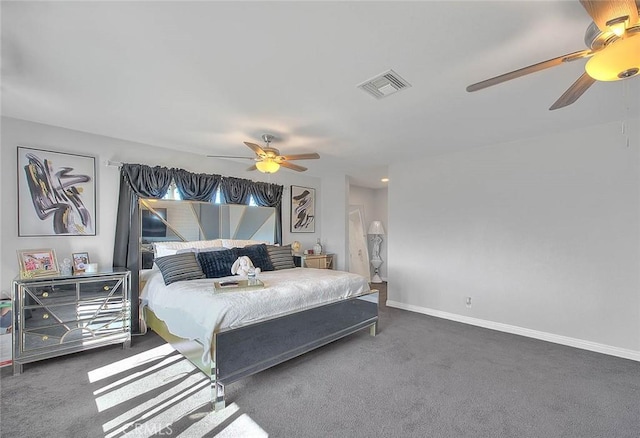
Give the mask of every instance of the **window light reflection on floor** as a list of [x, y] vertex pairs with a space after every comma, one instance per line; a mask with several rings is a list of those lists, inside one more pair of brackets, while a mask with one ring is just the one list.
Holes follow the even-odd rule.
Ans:
[[[240, 409], [234, 402], [220, 412], [212, 412], [208, 410], [211, 392], [209, 380], [188, 361], [178, 354], [170, 345], [166, 344], [88, 372], [89, 381], [93, 384], [104, 383], [101, 387], [94, 390], [95, 401], [99, 412], [108, 413], [112, 408], [114, 417], [105, 422], [102, 426], [105, 438], [111, 438], [123, 436], [139, 437], [164, 436], [205, 436], [218, 428], [233, 417], [237, 416], [216, 435], [221, 437], [250, 436], [268, 436], [268, 434], [246, 414], [238, 415]], [[133, 406], [124, 412], [122, 408], [117, 408], [124, 403], [128, 403]], [[179, 422], [184, 430], [180, 432], [171, 426]]]
[[135, 355], [129, 358], [124, 359], [94, 370], [88, 372], [89, 382], [92, 383], [102, 380], [144, 364], [156, 360], [160, 357], [168, 356], [175, 353], [175, 350], [168, 344], [163, 345]]

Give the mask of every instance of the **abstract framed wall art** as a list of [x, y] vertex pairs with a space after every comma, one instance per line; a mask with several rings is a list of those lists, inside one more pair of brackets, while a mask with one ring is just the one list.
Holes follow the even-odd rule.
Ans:
[[311, 188], [302, 187], [291, 185], [291, 204], [290, 231], [293, 233], [311, 233], [315, 232], [315, 189]]
[[18, 146], [18, 234], [23, 237], [34, 236], [78, 235], [96, 236], [96, 212], [95, 157]]

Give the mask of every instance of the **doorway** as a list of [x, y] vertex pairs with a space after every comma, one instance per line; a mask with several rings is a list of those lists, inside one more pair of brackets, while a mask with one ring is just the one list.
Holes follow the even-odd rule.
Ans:
[[370, 281], [370, 275], [369, 260], [364, 221], [364, 206], [351, 205], [349, 208], [349, 271], [363, 276]]

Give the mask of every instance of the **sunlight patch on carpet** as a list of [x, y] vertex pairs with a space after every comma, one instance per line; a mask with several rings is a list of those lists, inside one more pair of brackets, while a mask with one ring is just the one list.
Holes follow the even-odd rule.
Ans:
[[109, 419], [102, 426], [105, 438], [128, 437], [145, 438], [155, 436], [205, 436], [216, 430], [216, 436], [225, 437], [247, 436], [256, 437], [269, 436], [266, 432], [246, 414], [240, 414], [240, 409], [234, 402], [219, 412], [210, 412], [211, 392], [210, 380], [181, 355], [168, 345], [164, 345], [88, 372], [89, 381], [94, 385], [102, 385], [93, 392], [98, 411], [107, 415]]
[[155, 360], [159, 358], [168, 356], [176, 352], [169, 344], [163, 345], [135, 355], [129, 358], [124, 359], [88, 372], [89, 381], [92, 383], [102, 380]]
[[[218, 434], [216, 434], [216, 438], [226, 438], [249, 437], [255, 438], [264, 437], [268, 437], [268, 433], [265, 431], [246, 414], [243, 414], [228, 426]], [[183, 435], [186, 437], [191, 435]], [[202, 434], [197, 436], [203, 436]]]

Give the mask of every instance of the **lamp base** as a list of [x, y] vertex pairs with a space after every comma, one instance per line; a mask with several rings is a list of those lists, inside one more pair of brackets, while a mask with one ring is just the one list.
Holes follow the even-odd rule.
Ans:
[[370, 262], [374, 269], [374, 274], [371, 280], [372, 283], [382, 283], [382, 280], [379, 275], [379, 269], [382, 263], [383, 263], [382, 260], [378, 258], [378, 259], [375, 258], [370, 260]]

